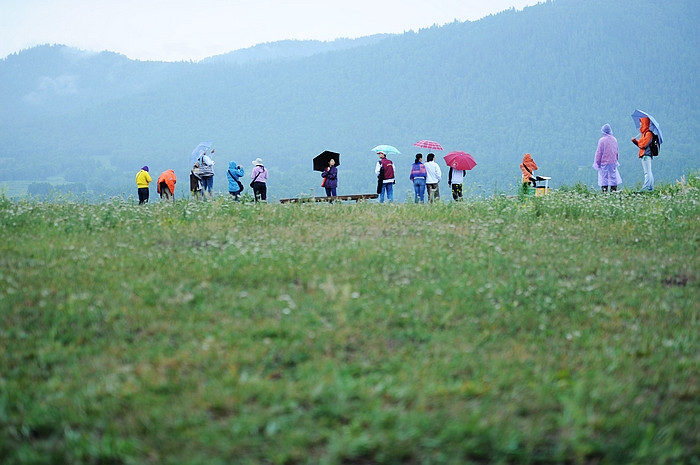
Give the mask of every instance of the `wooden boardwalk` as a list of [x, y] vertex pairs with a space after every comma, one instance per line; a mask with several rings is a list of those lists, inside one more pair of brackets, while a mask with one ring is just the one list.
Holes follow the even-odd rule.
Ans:
[[280, 203], [299, 203], [322, 202], [351, 201], [358, 202], [378, 198], [378, 194], [354, 194], [350, 195], [341, 195], [332, 197], [324, 196], [310, 197], [288, 198], [280, 199]]

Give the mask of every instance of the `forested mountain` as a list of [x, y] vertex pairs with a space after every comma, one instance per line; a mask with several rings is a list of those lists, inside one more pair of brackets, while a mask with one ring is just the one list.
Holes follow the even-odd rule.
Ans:
[[[530, 151], [544, 174], [552, 176], [554, 186], [581, 181], [592, 186], [597, 178], [591, 164], [602, 124], [610, 123], [620, 143], [623, 183], [633, 187], [642, 177], [635, 147], [628, 141], [637, 133], [630, 115], [636, 107], [652, 113], [663, 127], [664, 143], [653, 168], [657, 180], [669, 182], [700, 166], [700, 156], [694, 142], [700, 114], [700, 30], [700, 3], [694, 1], [608, 0], [552, 0], [519, 11], [511, 10], [473, 22], [458, 22], [399, 35], [377, 36], [361, 46], [319, 49], [317, 54], [300, 42], [305, 51], [255, 57], [249, 48], [244, 59], [208, 59], [198, 63], [137, 62], [113, 53], [91, 54], [55, 45], [27, 50], [0, 60], [0, 180], [44, 181], [58, 177], [83, 184], [90, 192], [110, 195], [135, 194], [134, 175], [146, 163], [154, 174], [171, 167], [178, 173], [180, 194], [186, 190], [189, 152], [203, 139], [216, 142], [216, 190], [225, 191], [225, 171], [229, 160], [236, 160], [250, 173], [251, 160], [261, 157], [270, 171], [270, 194], [278, 198], [320, 190], [320, 175], [311, 171], [311, 158], [326, 149], [341, 152], [339, 194], [374, 191], [375, 144], [392, 144], [404, 153], [393, 158], [399, 174], [398, 192], [410, 190], [408, 177], [417, 139], [437, 139], [446, 149], [472, 152], [479, 165], [466, 176], [467, 193], [488, 195], [496, 191], [515, 192], [522, 154]], [[292, 40], [282, 48], [295, 47]]]
[[352, 48], [373, 44], [388, 36], [387, 34], [379, 34], [355, 39], [338, 39], [331, 41], [303, 40], [286, 40], [269, 43], [263, 43], [244, 49], [234, 51], [204, 59], [201, 63], [224, 63], [244, 65], [253, 62], [263, 62], [277, 60], [289, 60], [303, 58], [321, 53], [345, 50]]

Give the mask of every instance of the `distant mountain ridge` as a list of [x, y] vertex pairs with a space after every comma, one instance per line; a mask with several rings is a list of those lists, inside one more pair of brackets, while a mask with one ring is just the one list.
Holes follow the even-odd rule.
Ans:
[[[517, 184], [519, 160], [524, 152], [531, 152], [544, 174], [553, 175], [553, 185], [596, 182], [590, 165], [602, 124], [610, 123], [620, 143], [623, 181], [629, 186], [638, 181], [640, 169], [630, 139], [636, 134], [630, 115], [637, 107], [653, 113], [664, 129], [665, 142], [655, 170], [656, 179], [671, 181], [700, 166], [700, 158], [693, 143], [700, 116], [700, 96], [697, 91], [700, 3], [675, 1], [660, 4], [651, 0], [553, 0], [517, 11], [508, 11], [473, 22], [457, 22], [401, 34], [326, 43], [291, 41], [257, 46], [195, 63], [140, 62], [114, 53], [87, 53], [61, 46], [42, 46], [9, 56], [0, 62], [0, 181], [42, 181], [55, 176], [84, 183], [90, 192], [130, 193], [134, 170], [147, 163], [156, 171], [172, 167], [184, 178], [189, 151], [201, 140], [214, 140], [220, 157], [215, 188], [224, 189], [223, 168], [232, 159], [244, 165], [261, 156], [270, 170], [272, 196], [291, 196], [318, 188], [317, 174], [309, 170], [311, 157], [326, 149], [342, 152], [340, 192], [371, 191], [375, 156], [369, 149], [382, 142], [396, 145], [404, 153], [394, 161], [400, 173], [409, 167], [417, 139], [434, 139], [447, 148], [470, 151], [480, 164], [467, 178], [473, 194], [488, 194]], [[640, 39], [640, 10], [656, 20], [642, 28], [647, 39]], [[398, 191], [410, 189], [406, 175], [399, 178]]]
[[390, 36], [389, 34], [378, 34], [354, 39], [341, 38], [330, 41], [306, 40], [285, 40], [258, 44], [249, 48], [241, 49], [203, 59], [199, 63], [208, 64], [219, 64], [224, 63], [240, 65], [258, 62], [265, 62], [281, 60], [291, 60], [309, 57], [321, 53], [340, 51], [374, 44]]

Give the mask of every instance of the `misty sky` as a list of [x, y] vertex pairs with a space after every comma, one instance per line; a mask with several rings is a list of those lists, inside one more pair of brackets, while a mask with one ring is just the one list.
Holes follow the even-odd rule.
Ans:
[[517, 9], [536, 4], [536, 0], [220, 0], [0, 0], [0, 58], [33, 46], [45, 44], [62, 44], [92, 51], [111, 50], [133, 59], [175, 61], [200, 59], [266, 42], [288, 39], [332, 40], [343, 37], [352, 38], [379, 33], [398, 33], [452, 22], [478, 19], [513, 7]]

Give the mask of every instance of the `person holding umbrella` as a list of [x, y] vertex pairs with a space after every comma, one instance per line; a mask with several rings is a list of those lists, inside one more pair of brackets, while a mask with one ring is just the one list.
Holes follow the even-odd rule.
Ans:
[[451, 187], [452, 195], [454, 201], [458, 202], [463, 200], [463, 181], [466, 174], [466, 170], [460, 170], [450, 167], [448, 174], [448, 183]]
[[[200, 163], [200, 169], [199, 174], [202, 184], [202, 193], [207, 195], [211, 200], [212, 196], [212, 192], [214, 177], [214, 167], [215, 163], [209, 155], [205, 153], [201, 157], [199, 161]], [[213, 154], [214, 152], [213, 148], [210, 153]]]
[[633, 137], [632, 141], [639, 149], [638, 156], [641, 161], [644, 173], [644, 182], [642, 188], [643, 191], [653, 191], [654, 185], [654, 179], [652, 171], [652, 158], [650, 145], [653, 137], [652, 131], [650, 129], [650, 118], [645, 116], [639, 119], [640, 125], [640, 135], [639, 139]]
[[379, 187], [379, 202], [384, 203], [385, 196], [389, 203], [393, 202], [393, 184], [395, 183], [394, 166], [392, 161], [388, 159], [383, 151], [378, 151], [379, 160], [375, 168], [375, 173], [381, 185]]
[[139, 201], [139, 205], [141, 205], [148, 202], [149, 198], [149, 185], [151, 181], [152, 183], [152, 178], [149, 173], [149, 167], [147, 166], [143, 166], [136, 176], [135, 181], [137, 185], [137, 189]]
[[331, 158], [328, 162], [328, 167], [327, 165], [326, 170], [321, 173], [321, 176], [325, 179], [324, 186], [327, 197], [333, 197], [337, 196], [337, 169], [335, 159]]

